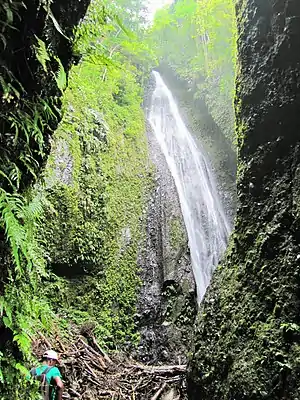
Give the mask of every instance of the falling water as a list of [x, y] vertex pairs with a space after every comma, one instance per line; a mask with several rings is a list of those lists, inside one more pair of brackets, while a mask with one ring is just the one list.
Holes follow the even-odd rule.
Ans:
[[171, 93], [158, 72], [154, 72], [156, 87], [153, 93], [149, 120], [166, 160], [176, 185], [188, 236], [193, 270], [197, 287], [198, 301], [202, 300], [214, 269], [226, 248], [230, 227], [220, 200], [212, 170], [206, 160], [202, 150], [198, 148], [193, 138], [180, 116], [177, 106]]

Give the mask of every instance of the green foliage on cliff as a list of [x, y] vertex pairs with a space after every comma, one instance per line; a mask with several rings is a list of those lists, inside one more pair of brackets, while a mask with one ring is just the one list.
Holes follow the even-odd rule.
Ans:
[[194, 93], [195, 98], [203, 98], [217, 123], [221, 128], [228, 139], [233, 143], [234, 124], [233, 101], [234, 91], [236, 40], [236, 30], [234, 4], [234, 0], [206, 0], [199, 2], [192, 0], [180, 0], [162, 9], [157, 12], [150, 34], [155, 46], [160, 62], [165, 63], [175, 71], [178, 76], [188, 82], [190, 87]]
[[[27, 10], [31, 5], [11, 0], [4, 0], [0, 6], [0, 46], [2, 54], [2, 61], [0, 67], [0, 125], [2, 145], [0, 151], [0, 184], [5, 190], [10, 192], [24, 190], [30, 181], [36, 180], [40, 169], [48, 154], [48, 137], [52, 132], [60, 117], [60, 103], [59, 98], [66, 85], [66, 73], [61, 61], [57, 55], [57, 47], [52, 43], [52, 38], [40, 31], [33, 29], [27, 33]], [[62, 35], [61, 29], [49, 6], [40, 1], [39, 7], [33, 7], [36, 14], [33, 18], [45, 19], [45, 30], [54, 29], [58, 35]], [[15, 49], [16, 44], [15, 33], [20, 32], [20, 43], [19, 48]], [[24, 31], [20, 31], [20, 23], [25, 25]], [[24, 68], [21, 64], [26, 60]], [[17, 54], [22, 54], [19, 60]], [[65, 38], [70, 42], [72, 38]], [[26, 54], [22, 57], [23, 50]], [[26, 41], [26, 46], [22, 44]]]
[[[136, 293], [139, 283], [137, 272], [137, 252], [142, 233], [143, 207], [147, 189], [151, 179], [148, 169], [146, 139], [144, 135], [144, 116], [141, 108], [142, 94], [139, 84], [145, 77], [137, 68], [142, 60], [150, 59], [150, 52], [144, 43], [139, 43], [136, 22], [128, 30], [118, 16], [122, 10], [114, 8], [111, 4], [99, 1], [93, 3], [87, 17], [75, 33], [74, 53], [84, 58], [72, 72], [64, 101], [64, 118], [55, 136], [53, 147], [45, 172], [34, 189], [24, 190], [32, 180], [37, 180], [41, 167], [41, 159], [45, 159], [49, 150], [48, 138], [45, 133], [59, 117], [59, 103], [57, 99], [66, 86], [66, 75], [61, 60], [56, 56], [48, 42], [50, 29], [47, 38], [35, 36], [30, 49], [43, 83], [40, 94], [29, 100], [20, 101], [20, 97], [29, 98], [21, 85], [5, 66], [0, 81], [2, 87], [1, 138], [8, 125], [11, 131], [5, 136], [11, 138], [11, 147], [20, 157], [14, 162], [11, 153], [2, 153], [1, 180], [5, 184], [0, 193], [1, 233], [8, 242], [2, 246], [1, 257], [2, 271], [1, 276], [0, 329], [4, 339], [0, 349], [0, 372], [1, 398], [35, 398], [28, 383], [24, 383], [25, 365], [29, 366], [33, 361], [31, 344], [40, 334], [55, 335], [68, 323], [64, 319], [80, 325], [92, 321], [97, 337], [111, 348], [136, 340], [133, 321]], [[18, 7], [14, 8], [14, 2], [6, 1], [0, 8], [1, 18], [18, 20]], [[49, 23], [65, 38], [63, 30], [50, 10]], [[5, 21], [0, 32], [1, 45], [5, 49], [7, 45], [5, 34], [9, 26]], [[44, 96], [44, 89], [51, 86], [56, 94], [53, 102]]]
[[[36, 225], [43, 216], [43, 203], [39, 195], [32, 195], [30, 190], [24, 191], [29, 182], [37, 178], [42, 162], [47, 156], [48, 136], [59, 119], [59, 97], [67, 77], [61, 62], [57, 56], [55, 45], [50, 49], [50, 38], [47, 43], [34, 34], [35, 30], [26, 31], [28, 27], [25, 22], [27, 10], [33, 4], [8, 0], [4, 0], [0, 6], [0, 43], [2, 59], [0, 69], [0, 135], [1, 141], [0, 158], [1, 162], [0, 173], [0, 229], [1, 241], [0, 260], [1, 264], [0, 287], [0, 332], [1, 336], [0, 353], [0, 385], [1, 399], [23, 397], [20, 387], [26, 368], [18, 361], [33, 360], [31, 353], [31, 344], [37, 332], [52, 329], [53, 314], [46, 299], [41, 294], [42, 281], [47, 275], [43, 247], [36, 235]], [[39, 19], [43, 22], [51, 12], [40, 4], [40, 8], [33, 7], [32, 23], [39, 14]], [[53, 14], [46, 23], [48, 28], [60, 29]], [[34, 77], [34, 85], [30, 86], [30, 79], [22, 81], [28, 72]], [[22, 31], [18, 28], [23, 22], [25, 26]], [[21, 44], [27, 39], [27, 48]], [[26, 68], [21, 67], [26, 59]], [[16, 60], [20, 56], [20, 65]], [[25, 57], [22, 52], [27, 52]]]
[[151, 181], [147, 165], [147, 148], [143, 113], [141, 109], [142, 93], [136, 82], [136, 69], [128, 64], [126, 72], [118, 68], [109, 71], [104, 82], [101, 78], [103, 70], [101, 66], [96, 67], [85, 61], [73, 70], [69, 87], [65, 99], [67, 110], [63, 121], [55, 136], [55, 145], [45, 173], [45, 195], [50, 204], [44, 220], [40, 227], [43, 236], [48, 257], [55, 273], [61, 276], [48, 288], [60, 290], [60, 297], [54, 300], [56, 310], [67, 319], [80, 324], [93, 321], [98, 339], [111, 347], [133, 340], [136, 293], [139, 281], [137, 275], [137, 258], [138, 244], [141, 238], [143, 209], [148, 185]]

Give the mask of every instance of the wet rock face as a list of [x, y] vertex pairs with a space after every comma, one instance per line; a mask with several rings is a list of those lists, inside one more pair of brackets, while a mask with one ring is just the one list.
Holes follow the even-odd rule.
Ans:
[[[213, 118], [204, 99], [202, 98], [197, 98], [195, 84], [182, 80], [167, 66], [162, 64], [159, 69], [160, 72], [168, 86], [171, 90], [177, 104], [179, 106], [180, 114], [184, 121], [187, 128], [191, 132], [199, 147], [203, 147], [208, 156], [216, 178], [218, 190], [225, 208], [227, 216], [232, 224], [235, 218], [236, 204], [236, 165], [237, 163], [235, 150], [233, 149], [234, 145], [227, 139], [224, 132]], [[228, 114], [228, 119], [224, 122], [230, 132], [231, 130], [231, 118]], [[233, 136], [233, 130], [230, 135]]]
[[196, 299], [196, 288], [192, 270], [187, 237], [175, 184], [159, 146], [149, 126], [148, 128], [149, 150], [151, 159], [155, 166], [155, 185], [148, 203], [146, 236], [140, 252], [139, 263], [141, 270], [140, 277], [142, 281], [142, 285], [139, 296], [136, 320], [137, 326], [141, 336], [140, 344], [134, 356], [146, 363], [185, 363], [190, 345], [197, 306]]
[[300, 316], [299, 312], [300, 298], [299, 284], [300, 274], [300, 235], [299, 210], [300, 182], [299, 178], [300, 164], [300, 94], [300, 3], [296, 0], [283, 1], [240, 0], [237, 6], [239, 62], [236, 106], [237, 132], [239, 145], [238, 188], [239, 203], [235, 230], [226, 259], [215, 273], [212, 284], [200, 309], [195, 333], [193, 355], [189, 368], [189, 390], [191, 399], [300, 399], [299, 379], [300, 375]]
[[[147, 207], [147, 226], [145, 239], [142, 243], [138, 261], [141, 271], [140, 277], [142, 282], [137, 309], [136, 323], [141, 336], [141, 342], [134, 356], [146, 363], [186, 363], [187, 354], [189, 350], [197, 306], [196, 299], [196, 289], [192, 269], [188, 245], [188, 241], [177, 192], [173, 178], [153, 132], [148, 125], [147, 130], [150, 157], [155, 171], [155, 183]], [[146, 94], [145, 109], [150, 106], [151, 97], [154, 87], [150, 87]]]
[[[50, 152], [50, 138], [60, 121], [60, 98], [62, 93], [57, 86], [55, 79], [55, 74], [58, 70], [58, 58], [67, 74], [74, 59], [72, 51], [74, 33], [74, 29], [86, 12], [90, 0], [54, 0], [50, 2], [37, 0], [30, 0], [23, 2], [3, 0], [0, 7], [0, 20], [3, 26], [0, 37], [0, 74], [1, 78], [0, 93], [0, 159], [2, 166], [1, 170], [9, 177], [14, 167], [20, 171], [20, 188], [25, 189], [40, 171]], [[47, 59], [46, 64], [42, 65], [36, 54], [36, 50], [39, 45], [38, 39], [43, 42], [48, 53], [43, 52], [42, 58]], [[36, 122], [40, 131], [38, 140], [30, 133], [35, 129], [32, 120]], [[8, 190], [9, 186], [1, 174], [0, 186]], [[31, 166], [26, 162], [22, 162], [24, 158], [31, 159]], [[18, 125], [17, 135], [14, 125]], [[51, 7], [46, 5], [51, 3]]]

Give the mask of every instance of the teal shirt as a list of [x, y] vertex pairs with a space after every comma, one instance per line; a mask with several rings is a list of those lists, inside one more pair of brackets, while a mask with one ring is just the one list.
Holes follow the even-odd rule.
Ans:
[[[56, 367], [52, 367], [48, 373], [46, 375], [46, 379], [47, 381], [53, 389], [52, 388], [51, 395], [51, 400], [55, 400], [56, 398], [56, 386], [57, 385], [53, 384], [53, 378], [57, 377], [61, 378], [62, 377], [60, 372], [58, 368]], [[39, 375], [43, 374], [46, 369], [49, 368], [47, 365], [43, 365], [36, 368], [37, 375]]]

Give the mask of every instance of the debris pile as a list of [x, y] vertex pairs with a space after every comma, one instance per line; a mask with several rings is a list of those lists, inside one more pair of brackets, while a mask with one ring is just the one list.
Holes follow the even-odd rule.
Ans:
[[67, 345], [57, 338], [54, 346], [42, 335], [40, 340], [35, 345], [36, 355], [40, 357], [46, 348], [60, 349], [60, 368], [65, 384], [63, 399], [72, 399], [93, 400], [97, 399], [110, 400], [181, 400], [186, 399], [185, 381], [186, 365], [167, 365], [152, 366], [139, 363], [119, 353], [109, 356], [99, 345], [93, 335], [87, 337], [79, 333]]

